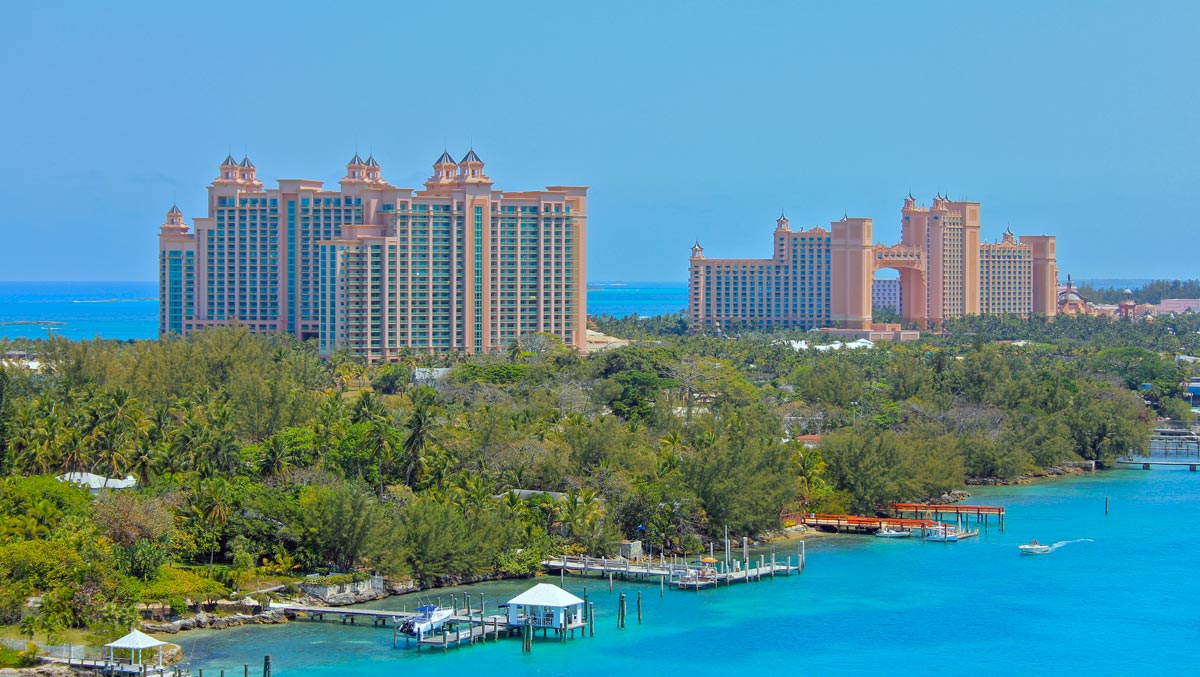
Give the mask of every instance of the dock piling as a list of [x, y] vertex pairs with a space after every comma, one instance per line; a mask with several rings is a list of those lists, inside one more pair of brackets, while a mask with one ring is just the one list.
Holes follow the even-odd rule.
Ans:
[[641, 624], [643, 620], [642, 595], [641, 591], [638, 591], [637, 596], [637, 619], [639, 624]]
[[264, 660], [263, 677], [271, 677], [272, 666], [272, 662], [271, 655], [264, 655]]

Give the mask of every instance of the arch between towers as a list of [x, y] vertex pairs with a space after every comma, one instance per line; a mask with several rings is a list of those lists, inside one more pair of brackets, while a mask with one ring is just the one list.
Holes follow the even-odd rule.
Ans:
[[886, 269], [896, 270], [899, 274], [901, 290], [901, 318], [905, 324], [915, 323], [922, 329], [928, 329], [926, 266], [920, 249], [900, 245], [888, 246], [882, 245], [874, 245], [872, 255], [872, 268], [870, 277], [873, 281], [876, 272]]

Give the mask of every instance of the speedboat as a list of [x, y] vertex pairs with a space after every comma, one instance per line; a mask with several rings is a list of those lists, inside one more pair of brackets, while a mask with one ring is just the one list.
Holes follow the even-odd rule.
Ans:
[[886, 525], [873, 534], [875, 537], [884, 538], [906, 538], [911, 537], [912, 533], [910, 530], [898, 529]]
[[1030, 543], [1019, 545], [1019, 549], [1022, 555], [1037, 555], [1049, 553], [1054, 549], [1051, 546], [1038, 543], [1036, 539]]
[[441, 628], [450, 618], [453, 614], [453, 609], [431, 605], [417, 606], [417, 615], [405, 621], [399, 629], [402, 633], [414, 637], [423, 637]]

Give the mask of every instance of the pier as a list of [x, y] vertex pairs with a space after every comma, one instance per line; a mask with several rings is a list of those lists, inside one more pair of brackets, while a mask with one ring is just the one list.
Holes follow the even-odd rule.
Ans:
[[1126, 457], [1116, 459], [1116, 463], [1120, 465], [1140, 465], [1143, 470], [1150, 470], [1152, 466], [1187, 466], [1189, 470], [1195, 472], [1200, 464], [1200, 459], [1194, 460], [1179, 460], [1161, 459], [1146, 457]]
[[444, 627], [426, 636], [416, 637], [400, 634], [399, 629], [406, 620], [416, 617], [417, 613], [404, 610], [387, 610], [310, 606], [289, 604], [272, 606], [293, 618], [302, 614], [314, 621], [323, 620], [326, 615], [339, 619], [342, 624], [354, 624], [357, 619], [370, 620], [373, 626], [387, 627], [390, 621], [393, 633], [393, 647], [398, 647], [400, 638], [404, 638], [406, 646], [410, 646], [414, 641], [418, 650], [431, 647], [446, 650], [489, 640], [494, 641], [521, 632], [521, 628], [515, 628], [509, 624], [507, 617], [501, 614], [486, 615], [481, 594], [479, 608], [457, 608]]
[[886, 527], [905, 529], [923, 529], [938, 526], [940, 522], [930, 519], [915, 519], [861, 516], [840, 514], [792, 513], [783, 516], [784, 520], [794, 521], [809, 527], [837, 533], [857, 533], [866, 534], [876, 532]]
[[805, 556], [804, 545], [801, 541], [796, 554], [787, 556], [780, 562], [774, 553], [769, 557], [760, 554], [757, 561], [746, 557], [720, 562], [710, 554], [698, 564], [674, 556], [670, 559], [632, 561], [622, 558], [596, 558], [581, 556], [563, 556], [543, 560], [542, 565], [547, 572], [563, 575], [595, 575], [612, 580], [615, 575], [625, 579], [638, 578], [659, 580], [661, 586], [669, 585], [674, 588], [695, 590], [740, 582], [760, 581], [764, 577], [798, 574], [803, 571]]
[[913, 503], [889, 503], [889, 508], [899, 516], [910, 514], [917, 516], [932, 517], [936, 520], [941, 520], [943, 515], [954, 515], [956, 520], [973, 517], [977, 523], [981, 523], [987, 526], [991, 517], [997, 517], [1001, 531], [1005, 528], [1005, 506], [997, 506], [956, 504]]

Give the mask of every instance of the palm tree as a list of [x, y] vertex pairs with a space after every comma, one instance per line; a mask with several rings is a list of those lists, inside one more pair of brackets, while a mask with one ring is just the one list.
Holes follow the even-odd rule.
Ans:
[[406, 434], [402, 444], [406, 463], [405, 482], [409, 487], [413, 486], [415, 475], [428, 449], [437, 442], [436, 421], [436, 409], [431, 405], [422, 403], [414, 407], [405, 423]]
[[351, 418], [352, 423], [368, 422], [375, 419], [385, 417], [386, 413], [382, 400], [372, 391], [365, 391], [358, 398], [355, 403]]
[[328, 395], [321, 403], [317, 419], [313, 425], [313, 429], [316, 440], [316, 448], [315, 452], [317, 457], [314, 461], [319, 464], [333, 447], [338, 443], [344, 431], [345, 413], [345, 407], [344, 402], [340, 394], [335, 392]]
[[258, 470], [261, 477], [269, 477], [282, 475], [293, 466], [294, 460], [293, 455], [281, 435], [277, 434], [269, 438], [262, 446], [262, 452], [258, 461]]
[[209, 571], [211, 576], [215, 551], [219, 537], [219, 531], [228, 521], [231, 516], [233, 508], [233, 489], [229, 482], [220, 476], [203, 481], [198, 492], [193, 498], [195, 511], [208, 528], [214, 530], [213, 541], [210, 547], [210, 554]]
[[493, 503], [493, 486], [481, 475], [467, 471], [459, 475], [454, 491], [459, 506], [465, 514], [480, 514]]
[[387, 419], [381, 416], [376, 416], [369, 420], [364, 440], [365, 444], [371, 449], [376, 460], [379, 488], [379, 496], [383, 498], [385, 479], [395, 461], [395, 455], [396, 447], [392, 428]]
[[585, 488], [577, 490], [573, 488], [567, 492], [561, 507], [562, 523], [570, 536], [578, 536], [590, 531], [592, 527], [602, 514], [598, 493], [594, 489]]

